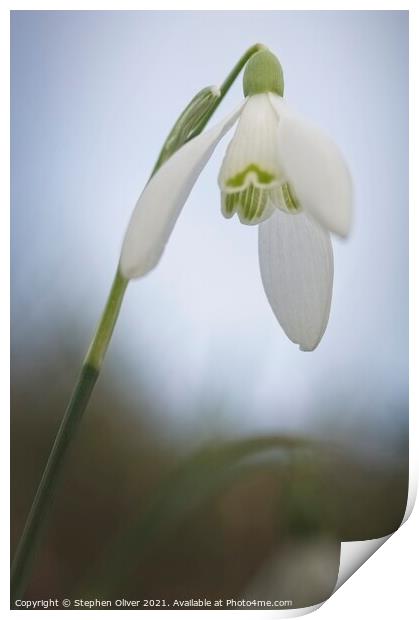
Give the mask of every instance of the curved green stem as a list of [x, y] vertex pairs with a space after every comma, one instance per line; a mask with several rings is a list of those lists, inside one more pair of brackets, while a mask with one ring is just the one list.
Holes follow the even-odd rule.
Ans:
[[[208, 108], [201, 116], [200, 120], [195, 125], [194, 130], [188, 133], [185, 142], [191, 140], [202, 132], [238, 76], [250, 58], [256, 53], [267, 48], [262, 44], [255, 44], [244, 53], [233, 68], [219, 88], [217, 95], [213, 97], [212, 103]], [[189, 103], [181, 114], [171, 130], [161, 150], [151, 174], [150, 178], [169, 157], [167, 147], [171, 142], [172, 137], [178, 133], [178, 124], [183, 121], [193, 107], [200, 95], [211, 90], [209, 87], [199, 92]], [[182, 145], [175, 142], [174, 148], [172, 150], [171, 155]]]
[[250, 58], [256, 53], [267, 48], [262, 44], [255, 44], [246, 51], [241, 57], [223, 82], [220, 87], [220, 94], [218, 98], [214, 103], [213, 107], [208, 111], [207, 115], [203, 118], [201, 122], [197, 127], [190, 139], [200, 134], [203, 130], [214, 113], [220, 104], [236, 79]]
[[86, 356], [84, 364], [93, 367], [99, 371], [102, 365], [119, 313], [124, 295], [129, 281], [121, 275], [118, 268], [111, 288], [106, 305], [101, 318], [97, 329]]
[[[46, 520], [48, 509], [53, 497], [68, 447], [77, 430], [90, 399], [94, 387], [100, 372], [104, 359], [119, 313], [128, 282], [120, 273], [118, 269], [103, 313], [81, 369], [80, 374], [56, 437], [23, 530], [12, 565], [11, 574], [11, 588], [12, 604], [24, 594], [40, 539], [40, 535]], [[194, 130], [193, 134], [187, 138], [191, 139], [202, 131], [246, 63], [252, 55], [265, 47], [258, 44], [248, 49], [233, 68], [220, 88], [220, 93]], [[152, 175], [156, 172], [162, 163], [159, 158], [153, 170]]]
[[105, 354], [110, 341], [119, 312], [128, 281], [117, 271], [106, 305], [95, 334], [83, 364], [69, 403], [61, 423], [29, 513], [13, 562], [11, 572], [11, 588], [12, 602], [21, 597], [24, 592], [34, 556], [38, 547], [42, 526], [46, 521], [45, 517], [62, 467], [67, 448], [71, 441], [77, 429], [88, 403], [95, 384], [100, 372]]

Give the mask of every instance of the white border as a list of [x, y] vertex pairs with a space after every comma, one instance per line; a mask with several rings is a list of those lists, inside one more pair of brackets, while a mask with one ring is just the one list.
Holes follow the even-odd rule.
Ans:
[[[363, 617], [372, 616], [382, 618], [411, 617], [416, 605], [415, 596], [417, 587], [414, 568], [417, 564], [414, 552], [418, 549], [419, 513], [417, 507], [411, 517], [365, 565], [316, 612], [317, 618], [352, 618], [361, 612]], [[418, 30], [417, 11], [413, 3], [377, 2], [355, 0], [350, 3], [339, 3], [339, 10], [410, 10], [410, 16], [410, 267], [410, 435], [410, 471], [411, 481], [409, 503], [411, 509], [417, 485], [418, 457], [418, 427], [416, 419], [418, 390], [414, 383], [419, 375], [417, 359], [418, 336], [413, 317], [418, 316], [417, 290], [418, 272], [417, 266], [418, 218], [415, 213], [419, 206], [417, 181], [419, 165], [416, 143], [412, 140], [417, 134], [418, 126], [414, 112], [419, 108], [416, 73], [418, 52], [417, 47]], [[2, 8], [0, 15], [1, 74], [4, 93], [9, 83], [9, 10], [150, 10], [187, 10], [196, 9], [196, 2], [177, 3], [175, 7], [172, 2], [143, 2], [122, 0], [118, 3], [110, 1], [105, 2], [89, 1], [68, 3], [57, 0], [53, 2], [38, 3], [26, 1], [11, 2], [7, 9]], [[10, 202], [9, 185], [9, 120], [10, 114], [9, 99], [3, 96], [0, 100], [1, 114], [2, 159], [0, 168], [3, 196], [0, 227], [2, 237], [0, 245], [3, 291], [9, 281], [9, 214], [7, 206]], [[9, 316], [6, 302], [8, 298], [8, 291], [0, 306], [0, 322], [2, 350], [0, 375], [2, 403], [2, 437], [5, 444], [1, 453], [3, 474], [9, 471], [9, 427], [6, 413], [9, 409]], [[258, 10], [336, 10], [338, 3], [284, 2], [258, 2]], [[213, 2], [207, 4], [200, 2], [200, 10], [253, 10], [255, 5], [249, 2]], [[205, 613], [205, 618], [214, 617], [218, 618], [236, 613], [253, 617], [262, 614], [264, 618], [281, 616], [277, 612], [233, 611], [205, 612], [190, 612], [194, 618], [196, 613]], [[9, 612], [8, 579], [8, 567], [2, 564], [2, 608], [8, 614], [19, 615], [24, 612]], [[8, 545], [9, 519], [6, 512], [2, 511], [2, 533], [5, 538], [4, 550]], [[159, 618], [163, 612], [142, 612], [142, 615], [152, 613], [154, 618]], [[171, 615], [184, 612], [170, 611]], [[3, 553], [3, 560], [7, 560], [7, 554]], [[78, 613], [70, 610], [69, 614]]]

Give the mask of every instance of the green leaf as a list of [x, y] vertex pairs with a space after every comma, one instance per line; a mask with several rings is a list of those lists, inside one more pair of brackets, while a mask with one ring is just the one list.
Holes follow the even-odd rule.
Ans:
[[[313, 442], [301, 438], [270, 436], [231, 441], [209, 445], [201, 448], [180, 464], [176, 469], [155, 491], [142, 513], [108, 548], [101, 560], [100, 565], [94, 568], [95, 574], [93, 583], [83, 585], [81, 590], [83, 595], [90, 596], [110, 594], [116, 588], [123, 586], [124, 580], [138, 564], [140, 557], [142, 562], [146, 561], [147, 555], [171, 533], [187, 515], [215, 497], [237, 481], [256, 469], [265, 468], [287, 468], [289, 464], [288, 455], [296, 451], [311, 452], [314, 446]], [[279, 460], [280, 455], [287, 457]]]

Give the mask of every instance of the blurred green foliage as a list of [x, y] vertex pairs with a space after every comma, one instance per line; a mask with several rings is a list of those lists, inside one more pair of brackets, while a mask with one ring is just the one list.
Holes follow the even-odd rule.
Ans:
[[[281, 566], [281, 570], [263, 583], [273, 583], [262, 595], [274, 599], [291, 591], [295, 606], [316, 604], [332, 592], [337, 573], [340, 541], [383, 537], [396, 529], [402, 520], [407, 496], [407, 452], [402, 445], [398, 459], [379, 461], [363, 457], [343, 444], [286, 436], [230, 437], [219, 428], [218, 437], [170, 441], [152, 421], [159, 415], [147, 399], [134, 409], [112, 367], [108, 367], [98, 386], [80, 433], [70, 452], [27, 596], [37, 598], [72, 596], [166, 599], [181, 598], [239, 598], [247, 591], [254, 591], [269, 566]], [[76, 373], [77, 361], [71, 350], [65, 356], [49, 344], [30, 370], [14, 365], [12, 387], [12, 548], [16, 544]], [[307, 553], [316, 555], [315, 567], [307, 575]], [[207, 416], [212, 406], [207, 400], [202, 408]]]

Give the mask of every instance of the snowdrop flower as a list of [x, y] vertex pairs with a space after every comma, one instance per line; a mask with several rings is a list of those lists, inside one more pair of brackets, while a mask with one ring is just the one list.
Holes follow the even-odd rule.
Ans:
[[190, 140], [169, 158], [147, 184], [135, 207], [123, 244], [120, 265], [121, 274], [128, 279], [144, 275], [157, 264], [182, 208], [196, 180], [220, 140], [237, 120], [238, 124], [223, 161], [218, 180], [221, 193], [221, 210], [226, 219], [237, 215], [242, 224], [259, 225], [259, 264], [264, 288], [275, 316], [291, 341], [298, 344], [301, 350], [310, 351], [317, 346], [322, 337], [328, 322], [333, 284], [333, 257], [330, 232], [345, 237], [350, 227], [352, 195], [351, 179], [342, 155], [332, 141], [319, 130], [296, 115], [283, 101], [283, 78], [281, 66], [275, 56], [266, 49], [255, 54], [247, 64], [243, 80], [245, 103], [211, 129]]

